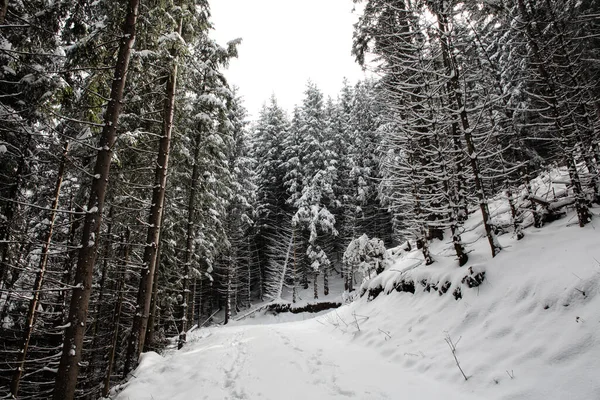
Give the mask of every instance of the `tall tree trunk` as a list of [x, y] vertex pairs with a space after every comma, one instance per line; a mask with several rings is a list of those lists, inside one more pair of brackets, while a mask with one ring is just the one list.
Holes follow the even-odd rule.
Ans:
[[113, 334], [111, 340], [107, 369], [102, 393], [104, 397], [108, 397], [110, 386], [110, 381], [115, 361], [116, 350], [117, 348], [119, 327], [123, 301], [127, 271], [127, 265], [129, 260], [130, 248], [130, 230], [127, 228], [122, 238], [122, 269], [118, 272], [121, 274], [117, 282], [116, 291], [118, 295], [114, 310], [113, 327]]
[[8, 7], [9, 0], [0, 0], [0, 25], [4, 25]]
[[[156, 267], [154, 273], [153, 283], [152, 290], [152, 296], [150, 312], [148, 322], [146, 334], [146, 339], [144, 347], [144, 351], [152, 351], [155, 346], [155, 338], [156, 326], [158, 322], [156, 317], [157, 315], [157, 311], [159, 308], [157, 303], [158, 301], [158, 286], [159, 282], [158, 279], [160, 270], [161, 260], [161, 254], [162, 244], [160, 241], [158, 245]], [[164, 214], [163, 216], [163, 222], [164, 220]]]
[[575, 196], [576, 202], [576, 209], [579, 223], [580, 227], [584, 227], [588, 223], [591, 221], [591, 215], [588, 208], [586, 199], [582, 187], [579, 175], [575, 161], [574, 155], [571, 151], [571, 153], [567, 155], [567, 165], [570, 178]]
[[327, 296], [329, 293], [329, 285], [328, 272], [329, 267], [327, 266], [326, 265], [323, 269], [324, 284], [324, 296]]
[[39, 262], [37, 275], [34, 283], [32, 297], [29, 302], [29, 307], [21, 347], [17, 359], [17, 366], [12, 379], [11, 386], [11, 393], [13, 397], [17, 398], [21, 378], [24, 371], [29, 345], [34, 326], [37, 308], [46, 270], [50, 246], [52, 241], [53, 232], [55, 223], [63, 180], [67, 159], [67, 155], [69, 148], [68, 142], [64, 144], [63, 156], [59, 168], [54, 193], [53, 201], [51, 207], [51, 211], [49, 227], [43, 244], [41, 257]]
[[[173, 124], [178, 68], [176, 53], [173, 56], [171, 72], [167, 82], [163, 116], [162, 136], [159, 145], [155, 174], [155, 182], [152, 197], [152, 203], [149, 216], [146, 243], [143, 258], [143, 265], [137, 299], [136, 308], [124, 369], [124, 377], [134, 367], [144, 347], [152, 294], [153, 279], [156, 266], [158, 244], [160, 239], [161, 223], [164, 205], [170, 147]], [[178, 33], [181, 34], [181, 19], [178, 28]]]
[[[178, 348], [182, 347], [186, 340], [186, 334], [188, 327], [188, 319], [193, 322], [193, 315], [194, 311], [193, 302], [193, 293], [191, 297], [189, 287], [193, 249], [194, 232], [195, 210], [196, 193], [199, 179], [199, 168], [198, 161], [200, 146], [200, 140], [196, 136], [194, 146], [192, 171], [188, 201], [187, 225], [186, 240], [186, 246], [184, 258], [184, 272], [182, 288], [183, 303], [182, 306], [182, 320]], [[193, 286], [195, 291], [195, 278], [192, 279], [194, 283]], [[193, 307], [188, 307], [191, 301]]]
[[252, 304], [251, 294], [252, 292], [252, 256], [250, 239], [250, 235], [246, 236], [247, 255], [246, 259], [247, 265], [247, 275], [246, 305], [249, 309]]
[[[262, 301], [264, 297], [264, 268], [263, 268], [259, 257], [259, 263], [258, 267], [259, 271], [258, 270], [259, 283], [258, 288], [259, 286], [258, 300]], [[256, 246], [255, 249], [256, 251]]]
[[293, 281], [292, 298], [292, 302], [295, 303], [297, 302], [297, 291], [298, 281], [297, 272], [296, 251], [295, 234], [295, 230], [292, 231], [293, 251]]
[[122, 108], [122, 102], [131, 50], [135, 41], [138, 12], [140, 0], [129, 0], [127, 7], [127, 12], [111, 89], [110, 100], [105, 111], [103, 128], [100, 139], [94, 173], [83, 230], [75, 277], [75, 288], [72, 294], [68, 320], [69, 326], [66, 331], [64, 342], [53, 395], [54, 400], [73, 400], [77, 380], [85, 332], [94, 266], [96, 260], [97, 244], [101, 226], [105, 195], [108, 183], [113, 150], [115, 142], [119, 116]]
[[233, 260], [226, 256], [224, 263], [226, 265], [227, 271], [226, 294], [225, 310], [224, 325], [228, 323], [231, 318], [232, 296], [233, 287], [232, 286], [232, 276]]
[[[193, 277], [191, 284], [190, 294], [189, 296], [191, 303], [189, 310], [189, 320], [192, 325], [195, 319], [199, 325], [200, 314], [201, 310], [198, 306], [198, 301], [196, 300], [198, 284], [199, 279], [201, 282], [201, 278]], [[200, 284], [200, 288], [202, 287]], [[200, 297], [201, 300], [201, 294]]]
[[345, 288], [349, 293], [353, 291], [353, 283], [354, 269], [354, 265], [352, 262], [348, 262], [346, 267], [345, 278]]
[[[98, 332], [100, 324], [100, 319], [102, 315], [105, 290], [106, 277], [108, 272], [112, 241], [112, 233], [114, 210], [114, 206], [111, 206], [107, 223], [106, 237], [104, 239], [103, 263], [102, 264], [101, 276], [98, 285], [98, 297], [96, 302], [91, 330], [92, 342], [91, 348], [93, 353], [92, 357], [99, 357], [101, 361], [104, 357], [104, 354], [98, 354], [99, 351], [103, 351], [103, 349], [98, 349]], [[102, 368], [101, 364], [94, 361], [92, 361], [92, 368]]]
[[[204, 297], [203, 299], [203, 291], [204, 287], [203, 283], [204, 279], [201, 275], [199, 278], [194, 280], [192, 288], [192, 294], [194, 307], [196, 310], [197, 324], [200, 325], [200, 318], [202, 314], [203, 308], [202, 310], [203, 304]], [[196, 301], [196, 295], [197, 294], [198, 298]]]

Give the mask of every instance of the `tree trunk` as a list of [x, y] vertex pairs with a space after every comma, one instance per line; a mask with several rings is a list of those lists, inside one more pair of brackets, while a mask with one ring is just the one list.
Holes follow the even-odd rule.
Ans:
[[[158, 281], [159, 273], [161, 262], [161, 254], [162, 244], [159, 242], [158, 246], [156, 268], [155, 268], [153, 281], [151, 305], [146, 334], [146, 339], [143, 351], [152, 351], [155, 346], [155, 329], [158, 322], [156, 320], [157, 311], [158, 307], [157, 303], [158, 299]], [[164, 221], [164, 214], [163, 219]]]
[[524, 234], [522, 231], [521, 225], [518, 221], [518, 215], [513, 194], [511, 189], [508, 189], [506, 192], [509, 204], [514, 230], [517, 240], [521, 240], [524, 236]]
[[101, 362], [96, 362], [94, 358], [99, 356], [100, 361], [104, 358], [104, 354], [97, 354], [103, 351], [103, 349], [98, 349], [98, 332], [102, 315], [104, 294], [105, 290], [106, 276], [108, 272], [112, 241], [112, 231], [114, 211], [114, 206], [111, 206], [107, 223], [106, 237], [104, 239], [103, 265], [102, 266], [101, 276], [98, 285], [98, 299], [97, 297], [95, 308], [91, 330], [92, 342], [91, 346], [92, 352], [92, 368], [102, 368]]
[[[188, 201], [188, 207], [186, 241], [186, 246], [184, 258], [184, 272], [182, 288], [182, 295], [183, 299], [182, 310], [182, 320], [178, 348], [182, 347], [186, 340], [186, 334], [188, 327], [188, 319], [193, 322], [193, 315], [194, 307], [189, 307], [190, 301], [193, 303], [193, 299], [190, 299], [190, 290], [189, 286], [191, 270], [191, 265], [193, 250], [195, 212], [196, 193], [199, 177], [199, 170], [198, 161], [200, 146], [200, 141], [196, 136], [194, 146], [192, 171]], [[192, 279], [195, 283], [195, 278]]]
[[424, 257], [425, 265], [430, 265], [434, 263], [434, 260], [431, 255], [429, 247], [429, 243], [426, 236], [426, 229], [423, 227], [421, 230], [421, 239], [417, 241], [417, 247], [420, 248]]
[[[148, 222], [148, 228], [142, 268], [135, 313], [125, 362], [124, 377], [134, 367], [144, 347], [150, 307], [154, 274], [156, 266], [158, 244], [160, 239], [161, 223], [164, 206], [164, 202], [167, 179], [167, 174], [174, 114], [178, 67], [176, 54], [174, 56], [173, 63], [170, 75], [167, 82], [164, 109], [162, 135], [159, 145], [155, 174], [155, 182], [152, 197], [152, 202]], [[182, 21], [179, 21], [178, 31], [180, 34]]]
[[193, 277], [191, 284], [191, 287], [189, 297], [191, 304], [189, 307], [188, 312], [189, 316], [188, 320], [193, 324], [194, 320], [197, 320], [198, 325], [199, 323], [200, 316], [199, 314], [201, 310], [199, 308], [196, 299], [198, 284], [198, 280], [202, 278]]
[[69, 325], [66, 332], [53, 395], [54, 400], [73, 400], [78, 375], [87, 318], [94, 264], [96, 259], [97, 241], [101, 226], [105, 195], [108, 183], [113, 150], [124, 91], [131, 50], [135, 40], [138, 11], [140, 0], [128, 0], [127, 12], [111, 89], [110, 99], [104, 117], [104, 123], [99, 145], [99, 149], [94, 170], [94, 179], [92, 183], [82, 234], [81, 247], [79, 253], [75, 277], [76, 288], [72, 292], [68, 321]]
[[348, 262], [345, 268], [345, 288], [349, 293], [353, 291], [353, 285], [354, 267], [354, 263], [352, 262]]
[[247, 245], [247, 283], [248, 281], [247, 288], [246, 304], [249, 309], [251, 307], [252, 303], [251, 295], [252, 291], [251, 284], [252, 286], [252, 256], [250, 239], [250, 235], [247, 235], [246, 239]]
[[[198, 326], [200, 323], [200, 318], [202, 314], [203, 300], [203, 278], [201, 275], [200, 278], [194, 280], [192, 291], [193, 300], [194, 308], [196, 308], [197, 322]], [[198, 295], [198, 299], [196, 302], [196, 292]], [[199, 290], [197, 290], [197, 286], [199, 286]]]
[[[449, 215], [449, 219], [453, 245], [460, 267], [464, 266], [468, 261], [468, 256], [465, 250], [460, 233], [461, 225], [461, 220], [465, 219], [460, 217], [462, 213], [461, 204], [465, 203], [461, 200], [460, 185], [449, 182], [451, 174], [446, 165], [444, 156], [440, 150], [438, 150], [438, 161], [440, 165], [442, 179], [443, 189], [446, 195], [451, 208]], [[456, 136], [457, 128], [453, 122], [452, 127], [453, 136]], [[455, 174], [455, 180], [459, 181], [460, 177]], [[457, 170], [452, 172], [457, 172], [462, 166], [457, 165]], [[436, 135], [436, 141], [439, 142], [439, 140]]]
[[293, 251], [293, 281], [292, 298], [292, 302], [296, 304], [297, 298], [297, 288], [298, 284], [297, 271], [296, 254], [295, 235], [295, 230], [292, 231]]
[[324, 283], [324, 296], [327, 296], [329, 293], [329, 289], [328, 272], [328, 268], [326, 265], [323, 269]]
[[14, 373], [11, 384], [11, 394], [16, 398], [18, 393], [21, 377], [24, 369], [31, 337], [33, 331], [40, 293], [43, 283], [47, 265], [49, 249], [51, 244], [63, 179], [67, 160], [67, 155], [69, 148], [68, 141], [64, 146], [63, 155], [58, 172], [51, 209], [50, 221], [48, 230], [43, 244], [41, 257], [39, 262], [38, 269], [32, 292], [32, 297], [29, 303], [29, 308], [20, 351], [17, 358], [17, 367]]
[[119, 325], [123, 301], [127, 271], [127, 265], [129, 260], [130, 248], [130, 231], [127, 227], [122, 239], [122, 269], [120, 272], [121, 275], [117, 282], [116, 292], [119, 294], [114, 308], [113, 329], [109, 354], [108, 364], [102, 393], [104, 397], [108, 397], [110, 386], [110, 379], [112, 374], [113, 366], [115, 362], [115, 358], [118, 340]]
[[4, 25], [5, 23], [5, 19], [7, 12], [9, 0], [0, 0], [0, 25]]
[[225, 260], [225, 264], [227, 268], [227, 272], [226, 295], [225, 314], [224, 321], [224, 326], [228, 323], [231, 318], [232, 296], [232, 271], [233, 265], [232, 261], [228, 256]]
[[582, 187], [574, 157], [572, 153], [567, 155], [567, 162], [568, 170], [572, 185], [574, 194], [576, 199], [576, 209], [579, 223], [580, 227], [584, 227], [588, 223], [591, 221], [591, 215], [588, 208], [586, 199]]

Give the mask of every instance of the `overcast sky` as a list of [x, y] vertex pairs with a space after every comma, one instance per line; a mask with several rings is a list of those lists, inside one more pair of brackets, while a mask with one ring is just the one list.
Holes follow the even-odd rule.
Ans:
[[225, 73], [230, 83], [239, 87], [248, 110], [256, 119], [260, 107], [274, 92], [282, 108], [291, 112], [294, 105], [301, 103], [307, 79], [311, 79], [326, 95], [336, 96], [341, 86], [343, 77], [347, 77], [352, 84], [363, 78], [364, 74], [351, 55], [353, 24], [358, 17], [353, 11], [353, 0], [213, 0], [211, 4], [212, 20], [215, 27], [213, 36], [221, 45], [240, 36], [243, 40], [239, 48], [239, 58], [233, 61]]

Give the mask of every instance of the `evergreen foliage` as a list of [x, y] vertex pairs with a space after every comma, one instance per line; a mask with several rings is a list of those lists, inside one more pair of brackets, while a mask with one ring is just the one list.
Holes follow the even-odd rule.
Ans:
[[[331, 275], [340, 274], [351, 292], [362, 278], [374, 275], [384, 262], [385, 249], [401, 243], [421, 248], [425, 264], [436, 262], [428, 247], [432, 239], [451, 242], [457, 267], [469, 263], [469, 245], [461, 240], [467, 214], [483, 213], [483, 233], [494, 257], [502, 251], [497, 235], [510, 229], [520, 239], [526, 224], [543, 225], [550, 203], [531, 191], [530, 179], [548, 168], [563, 167], [569, 171], [565, 204], [574, 204], [581, 227], [591, 221], [590, 203], [600, 201], [600, 106], [598, 1], [507, 0], [502, 2], [419, 0], [354, 0], [365, 5], [355, 29], [353, 52], [360, 65], [373, 68], [379, 78], [351, 84], [344, 79], [339, 95], [327, 98], [314, 83], [308, 82], [298, 105], [288, 114], [272, 95], [251, 124], [237, 91], [229, 86], [224, 69], [237, 54], [238, 39], [222, 47], [211, 38], [210, 8], [205, 0], [118, 1], [33, 0], [0, 2], [0, 342], [0, 397], [27, 399], [99, 398], [134, 369], [142, 350], [162, 350], [174, 336], [181, 348], [189, 330], [207, 323], [226, 323], [254, 303], [278, 298], [290, 291], [293, 302], [299, 301], [298, 289], [312, 287], [313, 298], [327, 299]], [[498, 225], [487, 199], [500, 193], [508, 198], [512, 217], [510, 227]]]

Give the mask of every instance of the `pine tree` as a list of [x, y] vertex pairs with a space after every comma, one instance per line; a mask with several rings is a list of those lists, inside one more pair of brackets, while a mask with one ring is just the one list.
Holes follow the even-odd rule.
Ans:
[[94, 180], [91, 188], [81, 240], [82, 247], [79, 253], [76, 273], [74, 281], [77, 288], [73, 291], [68, 321], [69, 325], [65, 333], [62, 355], [53, 396], [56, 399], [71, 399], [74, 395], [82, 349], [91, 287], [91, 280], [98, 243], [96, 239], [99, 234], [112, 154], [121, 107], [131, 49], [135, 39], [136, 25], [138, 14], [139, 0], [131, 0], [128, 5], [115, 71], [109, 104], [105, 112], [104, 123], [94, 174]]

